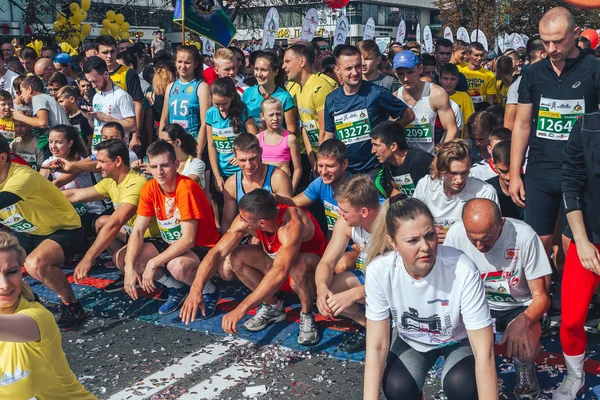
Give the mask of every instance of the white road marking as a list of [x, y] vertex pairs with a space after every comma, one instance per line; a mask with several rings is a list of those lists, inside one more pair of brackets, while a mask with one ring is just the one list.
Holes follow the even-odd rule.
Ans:
[[131, 387], [123, 390], [109, 398], [109, 400], [144, 400], [157, 393], [167, 388], [204, 365], [212, 363], [224, 356], [232, 346], [242, 346], [249, 342], [241, 339], [235, 339], [233, 340], [222, 340], [216, 343], [211, 344], [188, 356], [182, 359], [176, 364], [170, 366], [147, 377], [142, 381], [137, 383]]
[[239, 381], [248, 377], [253, 373], [260, 369], [258, 366], [252, 366], [244, 365], [244, 362], [241, 362], [219, 371], [209, 378], [196, 385], [188, 390], [188, 393], [184, 394], [177, 399], [182, 400], [188, 400], [211, 399], [217, 398], [223, 391], [233, 386], [237, 385]]

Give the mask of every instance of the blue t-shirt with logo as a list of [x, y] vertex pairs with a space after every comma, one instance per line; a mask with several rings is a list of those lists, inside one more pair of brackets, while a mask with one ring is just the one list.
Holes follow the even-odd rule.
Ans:
[[[207, 110], [206, 117], [206, 122], [212, 129], [212, 134], [213, 144], [216, 148], [220, 174], [225, 179], [234, 174], [240, 170], [239, 166], [234, 166], [228, 162], [234, 155], [233, 142], [237, 134], [233, 132], [229, 116], [223, 118], [220, 112], [216, 107], [213, 106]], [[245, 122], [249, 119], [244, 111], [242, 114], [242, 122], [241, 133], [246, 133], [245, 126]]]
[[322, 177], [319, 177], [312, 181], [304, 192], [304, 195], [313, 202], [321, 201], [324, 206], [327, 225], [329, 230], [332, 231], [336, 221], [339, 216], [339, 210], [338, 203], [334, 196], [334, 191], [330, 184], [324, 184]]
[[[259, 130], [263, 130], [261, 116], [261, 104], [264, 99], [259, 92], [259, 86], [255, 85], [245, 90], [242, 96], [242, 100], [247, 106], [249, 116], [252, 117]], [[296, 106], [291, 95], [284, 89], [278, 86], [276, 90], [270, 96], [276, 98], [282, 103], [284, 113]], [[286, 128], [285, 117], [282, 124], [282, 128]]]
[[371, 153], [371, 146], [370, 135], [371, 129], [381, 122], [388, 120], [390, 116], [395, 119], [403, 115], [407, 107], [405, 103], [396, 97], [387, 89], [363, 80], [357, 93], [350, 95], [345, 95], [343, 87], [339, 87], [328, 95], [325, 102], [325, 131], [334, 132], [337, 138], [346, 144], [349, 158], [348, 171], [353, 174], [360, 173], [369, 173], [380, 167], [374, 154]]

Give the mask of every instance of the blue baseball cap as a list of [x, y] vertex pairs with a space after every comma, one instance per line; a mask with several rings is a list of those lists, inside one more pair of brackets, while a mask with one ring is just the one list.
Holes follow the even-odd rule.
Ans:
[[411, 51], [407, 50], [396, 54], [393, 61], [393, 69], [395, 70], [399, 68], [403, 68], [412, 69], [417, 65], [421, 64], [420, 58]]
[[73, 64], [72, 60], [69, 54], [63, 52], [58, 54], [54, 57], [54, 62], [65, 65], [68, 64], [74, 65]]

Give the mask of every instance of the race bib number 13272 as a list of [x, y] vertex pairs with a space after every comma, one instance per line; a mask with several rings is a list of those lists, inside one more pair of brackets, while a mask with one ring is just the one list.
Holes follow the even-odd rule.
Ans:
[[336, 116], [335, 117], [335, 127], [338, 138], [340, 140], [347, 145], [370, 140], [371, 125], [370, 123], [367, 109], [360, 109], [362, 110], [353, 111]]

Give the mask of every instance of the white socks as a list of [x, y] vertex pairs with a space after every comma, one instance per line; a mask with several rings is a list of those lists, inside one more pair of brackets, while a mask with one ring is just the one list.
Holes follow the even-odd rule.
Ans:
[[585, 353], [577, 356], [569, 356], [564, 353], [565, 362], [567, 369], [567, 374], [577, 378], [582, 379], [584, 373], [583, 370], [584, 361], [585, 357]]
[[185, 283], [178, 281], [171, 276], [165, 274], [160, 278], [155, 280], [158, 282], [164, 285], [165, 287], [170, 288], [178, 289], [183, 287]]
[[205, 285], [203, 290], [202, 293], [205, 294], [213, 294], [216, 290], [216, 286], [210, 281], [208, 281]]

